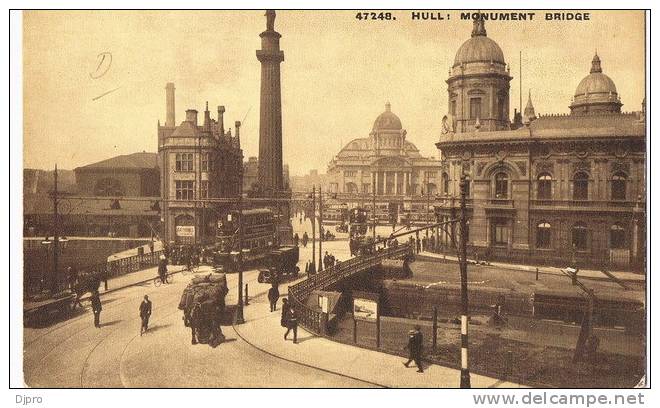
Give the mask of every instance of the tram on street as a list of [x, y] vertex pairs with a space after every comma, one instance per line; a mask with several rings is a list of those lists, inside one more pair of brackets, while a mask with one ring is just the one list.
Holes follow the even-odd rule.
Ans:
[[244, 264], [249, 265], [263, 262], [271, 251], [278, 247], [276, 236], [276, 221], [272, 211], [266, 208], [241, 210], [240, 216], [238, 210], [229, 211], [218, 220], [217, 225], [216, 242], [213, 259], [214, 265], [220, 266], [227, 272], [235, 271], [239, 252], [239, 216], [241, 217], [242, 237], [242, 255]]

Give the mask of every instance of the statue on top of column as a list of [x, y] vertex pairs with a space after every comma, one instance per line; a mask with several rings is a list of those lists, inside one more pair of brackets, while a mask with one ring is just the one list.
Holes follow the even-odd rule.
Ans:
[[267, 18], [267, 31], [274, 31], [274, 23], [276, 15], [275, 10], [267, 10], [265, 14]]

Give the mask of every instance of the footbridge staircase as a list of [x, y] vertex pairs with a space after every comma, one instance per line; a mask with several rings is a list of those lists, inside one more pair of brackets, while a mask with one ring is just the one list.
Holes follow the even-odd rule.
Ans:
[[372, 254], [359, 256], [337, 264], [323, 271], [309, 277], [303, 281], [289, 287], [288, 291], [289, 299], [297, 313], [299, 324], [308, 330], [316, 334], [320, 334], [321, 322], [321, 312], [310, 308], [306, 304], [307, 298], [316, 290], [327, 290], [337, 283], [368, 270], [379, 265], [384, 259], [400, 259], [412, 256], [413, 250], [409, 244], [403, 244], [395, 247], [391, 247], [379, 250]]

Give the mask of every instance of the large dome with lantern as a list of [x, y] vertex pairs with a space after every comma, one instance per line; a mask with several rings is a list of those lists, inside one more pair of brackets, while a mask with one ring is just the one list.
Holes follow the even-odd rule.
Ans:
[[505, 64], [504, 53], [498, 44], [487, 36], [483, 19], [475, 19], [471, 38], [464, 42], [459, 48], [456, 54], [454, 62], [454, 67], [463, 64], [478, 62], [490, 63], [491, 62]]
[[398, 116], [391, 111], [391, 106], [389, 102], [386, 105], [385, 112], [381, 113], [376, 119], [373, 125], [372, 131], [376, 132], [386, 130], [393, 130], [398, 131], [402, 130], [402, 125], [401, 121]]

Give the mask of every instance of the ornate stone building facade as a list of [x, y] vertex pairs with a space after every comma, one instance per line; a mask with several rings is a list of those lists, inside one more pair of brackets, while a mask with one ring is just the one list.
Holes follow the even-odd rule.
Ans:
[[224, 106], [218, 106], [217, 120], [211, 119], [207, 103], [202, 124], [198, 124], [197, 111], [192, 109], [186, 110], [186, 120], [175, 126], [174, 91], [174, 84], [168, 83], [166, 89], [167, 118], [164, 126], [158, 125], [158, 150], [161, 174], [162, 226], [163, 239], [167, 242], [181, 244], [204, 243], [212, 243], [215, 238], [217, 218], [233, 205], [216, 199], [238, 197], [242, 175], [242, 151], [240, 145], [240, 121], [235, 122], [235, 132], [225, 131], [223, 115], [225, 111]]
[[[436, 204], [436, 215], [445, 220], [455, 216], [458, 204], [460, 179], [464, 176], [468, 184], [469, 240], [470, 251], [478, 256], [533, 263], [549, 263], [564, 267], [571, 263], [621, 269], [631, 268], [644, 269], [646, 216], [645, 163], [646, 139], [644, 105], [640, 112], [622, 113], [620, 99], [614, 82], [603, 72], [600, 59], [596, 54], [592, 60], [590, 73], [578, 84], [570, 107], [571, 113], [536, 117], [530, 96], [521, 123], [507, 123], [509, 80], [502, 51], [495, 42], [487, 38], [483, 21], [475, 21], [472, 36], [459, 50], [448, 81], [450, 113], [443, 119], [443, 134], [436, 146], [441, 151], [443, 188]], [[440, 234], [440, 241], [448, 246], [447, 234]], [[455, 105], [462, 106], [463, 112], [456, 111]], [[469, 95], [469, 101], [462, 99], [461, 94]], [[469, 117], [465, 117], [465, 108], [471, 112]]]
[[[330, 193], [337, 193], [337, 199], [352, 207], [358, 205], [371, 208], [374, 191], [377, 204], [383, 209], [396, 207], [401, 211], [422, 212], [426, 213], [426, 200], [436, 194], [440, 181], [440, 161], [422, 156], [416, 146], [406, 139], [407, 132], [403, 128], [400, 118], [392, 112], [391, 105], [387, 103], [384, 112], [377, 117], [368, 137], [354, 139], [344, 146], [328, 165], [328, 188]], [[378, 218], [389, 219], [384, 211]]]

